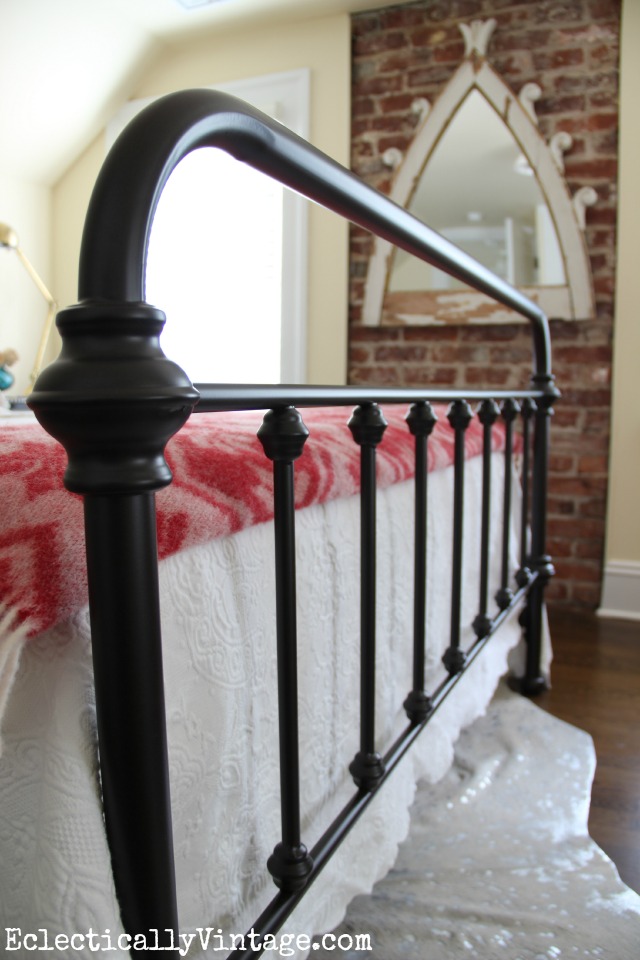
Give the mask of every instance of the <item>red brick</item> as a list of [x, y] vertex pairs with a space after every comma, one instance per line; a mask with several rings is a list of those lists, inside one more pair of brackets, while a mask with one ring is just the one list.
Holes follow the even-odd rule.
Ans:
[[370, 97], [354, 97], [352, 101], [352, 117], [367, 116], [372, 116], [375, 112], [375, 101]]
[[580, 116], [567, 117], [562, 123], [562, 127], [569, 133], [576, 133], [584, 131], [604, 131], [617, 130], [618, 124], [618, 114], [614, 111], [603, 113], [591, 113]]
[[352, 36], [357, 37], [363, 34], [368, 34], [379, 29], [380, 25], [379, 15], [374, 12], [362, 14], [353, 17], [351, 22], [352, 26]]
[[491, 346], [489, 350], [489, 360], [493, 363], [501, 363], [522, 364], [531, 365], [532, 357], [532, 347], [528, 344], [521, 346], [497, 347]]
[[412, 386], [420, 386], [426, 384], [437, 387], [449, 387], [461, 381], [458, 372], [455, 367], [441, 366], [434, 367], [428, 366], [406, 366], [403, 371], [404, 375], [404, 379], [401, 385]]
[[603, 544], [602, 539], [597, 539], [593, 540], [579, 540], [574, 542], [574, 557], [582, 559], [591, 559], [601, 561], [603, 554]]
[[405, 45], [405, 40], [403, 34], [398, 31], [391, 32], [387, 31], [381, 31], [372, 33], [359, 35], [354, 40], [353, 51], [355, 57], [361, 57], [382, 52], [393, 49], [398, 49]]
[[433, 58], [436, 63], [451, 63], [457, 65], [460, 61], [464, 53], [464, 47], [462, 39], [449, 43], [436, 45], [433, 50]]
[[401, 336], [401, 328], [385, 327], [352, 326], [350, 330], [350, 340], [363, 342], [387, 340], [398, 340]]
[[592, 21], [601, 20], [617, 24], [620, 14], [620, 0], [589, 0], [588, 11], [590, 17]]
[[610, 108], [614, 101], [617, 85], [615, 75], [613, 75], [601, 84], [606, 89], [598, 89], [592, 90], [589, 94], [589, 107], [592, 109]]
[[500, 387], [506, 385], [509, 378], [509, 371], [499, 367], [493, 366], [488, 368], [482, 367], [468, 366], [465, 373], [465, 382], [470, 385], [475, 386], [495, 386]]
[[352, 346], [349, 351], [349, 359], [352, 364], [362, 364], [371, 362], [371, 353], [369, 349], [365, 347], [356, 347]]
[[552, 422], [552, 430], [559, 429], [568, 428], [577, 426], [581, 413], [577, 410], [568, 408], [560, 401], [554, 410], [554, 414]]
[[552, 454], [549, 458], [549, 469], [551, 473], [558, 474], [565, 474], [573, 471], [575, 467], [575, 461], [573, 457], [566, 455]]
[[588, 344], [581, 346], [572, 345], [568, 346], [559, 345], [554, 348], [554, 356], [556, 363], [566, 361], [570, 363], [578, 364], [605, 363], [611, 361], [611, 350], [610, 346], [601, 344]]
[[546, 546], [548, 552], [554, 559], [561, 558], [570, 558], [573, 554], [573, 547], [571, 542], [560, 539], [548, 538]]
[[600, 474], [606, 474], [608, 470], [608, 457], [601, 455], [586, 455], [580, 457], [578, 461], [578, 465], [577, 469], [579, 474], [585, 473]]
[[523, 326], [518, 326], [506, 324], [497, 324], [495, 325], [474, 325], [464, 326], [460, 328], [460, 339], [463, 341], [473, 341], [490, 342], [502, 341], [506, 342], [515, 340], [526, 328]]
[[605, 407], [608, 409], [610, 405], [610, 390], [598, 389], [572, 389], [566, 386], [562, 391], [562, 395], [568, 404], [575, 406], [590, 407], [590, 413], [597, 407]]
[[442, 29], [434, 31], [430, 26], [422, 26], [408, 32], [408, 40], [414, 48], [424, 49], [425, 48], [431, 49], [438, 43], [447, 40], [447, 32]]
[[384, 345], [375, 348], [374, 355], [375, 362], [384, 362], [392, 360], [402, 362], [410, 361], [413, 362], [419, 362], [424, 360], [426, 355], [426, 348], [416, 345], [397, 345], [392, 346]]
[[583, 160], [573, 161], [569, 154], [566, 159], [567, 177], [578, 178], [592, 182], [601, 179], [615, 179], [617, 176], [617, 160], [610, 158], [597, 158], [589, 160]]
[[383, 76], [373, 76], [360, 81], [358, 85], [358, 91], [361, 96], [371, 96], [391, 93], [401, 91], [403, 87], [402, 75], [393, 75], [387, 74]]
[[351, 384], [364, 384], [376, 386], [390, 386], [398, 385], [399, 381], [399, 374], [397, 368], [393, 367], [375, 365], [377, 366], [368, 366], [356, 367], [351, 371], [350, 380]]
[[556, 476], [551, 479], [550, 487], [556, 495], [562, 495], [580, 497], [587, 497], [596, 493], [604, 493], [606, 490], [606, 478], [594, 477], [563, 477]]
[[424, 21], [424, 10], [413, 6], [407, 7], [394, 7], [390, 9], [382, 10], [380, 14], [380, 21], [382, 26], [387, 29], [394, 28], [407, 28], [422, 24]]
[[598, 518], [605, 519], [607, 506], [605, 497], [602, 496], [596, 499], [588, 499], [577, 504], [577, 513], [581, 516], [591, 518]]
[[600, 44], [589, 49], [589, 65], [593, 68], [598, 68], [604, 65], [617, 65], [618, 61], [618, 50], [616, 46], [608, 44]]
[[[593, 136], [590, 142], [592, 151], [599, 155], [606, 156], [615, 157], [617, 153], [619, 132], [617, 128], [606, 131], [595, 131]], [[604, 204], [610, 201], [615, 205], [617, 198], [615, 194], [616, 184], [602, 182], [598, 186], [598, 195], [600, 202]]]
[[575, 502], [572, 500], [565, 500], [549, 496], [547, 503], [548, 512], [550, 517], [557, 515], [568, 516], [575, 514]]
[[580, 582], [599, 582], [601, 575], [600, 565], [591, 563], [587, 560], [569, 560], [565, 558], [559, 558], [556, 567], [557, 575], [565, 580]]
[[601, 520], [576, 518], [560, 517], [562, 518], [549, 518], [547, 528], [548, 535], [560, 539], [574, 540], [578, 538], [586, 539], [601, 538], [604, 534], [604, 524]]
[[582, 65], [585, 59], [582, 47], [576, 47], [556, 50], [549, 53], [544, 52], [534, 53], [534, 66], [537, 71], [554, 70]]
[[459, 335], [459, 328], [452, 326], [448, 326], [437, 328], [432, 326], [426, 327], [407, 327], [402, 329], [402, 335], [406, 341], [411, 341], [440, 342], [445, 341], [449, 342], [457, 340]]
[[401, 111], [404, 115], [403, 119], [406, 127], [406, 118], [410, 113], [411, 107], [415, 99], [414, 94], [408, 93], [400, 93], [389, 96], [380, 98], [379, 102], [379, 106], [382, 113], [385, 114]]
[[536, 113], [541, 116], [545, 116], [549, 114], [558, 114], [577, 113], [585, 110], [586, 102], [584, 95], [557, 97], [546, 96], [543, 91], [543, 96], [536, 102]]

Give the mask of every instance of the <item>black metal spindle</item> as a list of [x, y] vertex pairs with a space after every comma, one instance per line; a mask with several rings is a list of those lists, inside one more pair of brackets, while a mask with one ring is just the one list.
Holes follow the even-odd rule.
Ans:
[[304, 885], [313, 865], [311, 857], [301, 840], [300, 811], [297, 664], [297, 621], [296, 598], [294, 471], [294, 462], [302, 453], [308, 432], [298, 411], [292, 407], [283, 407], [267, 412], [258, 433], [266, 455], [273, 462], [276, 612], [281, 806], [281, 824], [282, 838], [268, 860], [267, 866], [277, 886], [284, 891], [296, 890]]
[[414, 722], [421, 722], [431, 710], [431, 700], [425, 691], [426, 604], [427, 562], [427, 501], [428, 479], [428, 439], [438, 419], [430, 403], [423, 401], [413, 404], [405, 419], [415, 440], [415, 453], [414, 582], [413, 688], [403, 702], [407, 716]]
[[509, 584], [509, 558], [511, 515], [512, 474], [513, 446], [513, 424], [520, 411], [519, 405], [515, 399], [509, 397], [502, 405], [502, 415], [505, 425], [504, 473], [503, 484], [503, 514], [502, 537], [501, 572], [500, 587], [496, 594], [496, 599], [499, 609], [504, 610], [512, 603], [514, 593]]
[[387, 423], [379, 407], [375, 404], [366, 404], [355, 408], [348, 424], [354, 439], [361, 449], [360, 478], [361, 482], [361, 645], [360, 712], [360, 749], [351, 763], [349, 769], [356, 784], [363, 790], [373, 789], [384, 773], [384, 765], [381, 757], [375, 748], [375, 671], [376, 649], [376, 448], [382, 439]]
[[555, 573], [551, 557], [546, 553], [546, 531], [548, 460], [550, 425], [554, 401], [559, 395], [552, 376], [533, 375], [532, 386], [542, 387], [546, 392], [537, 401], [533, 447], [532, 493], [531, 514], [531, 569], [534, 574], [522, 620], [525, 629], [526, 649], [525, 675], [522, 682], [522, 691], [529, 695], [534, 695], [547, 686], [541, 671], [540, 662], [542, 642], [544, 591], [547, 584]]
[[525, 586], [531, 581], [532, 573], [528, 564], [528, 536], [530, 484], [531, 452], [530, 425], [536, 410], [536, 402], [531, 398], [525, 398], [521, 405], [522, 427], [522, 445], [523, 443], [521, 482], [522, 499], [521, 506], [520, 553], [520, 566], [516, 574], [516, 582], [520, 588]]
[[491, 467], [492, 445], [492, 428], [500, 413], [499, 408], [495, 401], [489, 398], [482, 402], [478, 411], [478, 417], [483, 426], [483, 471], [481, 537], [480, 568], [479, 611], [473, 623], [473, 629], [479, 639], [487, 635], [491, 627], [492, 619], [488, 616], [489, 562], [489, 533], [491, 506]]
[[450, 624], [450, 644], [443, 656], [443, 662], [451, 676], [461, 671], [465, 664], [466, 656], [460, 646], [462, 576], [463, 524], [464, 489], [465, 432], [473, 416], [471, 409], [466, 400], [456, 400], [451, 405], [447, 414], [447, 418], [455, 433], [454, 460], [454, 488], [451, 615]]

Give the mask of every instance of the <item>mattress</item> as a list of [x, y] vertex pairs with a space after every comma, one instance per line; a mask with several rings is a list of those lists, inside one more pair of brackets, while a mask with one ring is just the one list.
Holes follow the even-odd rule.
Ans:
[[[184, 445], [168, 451], [177, 482], [159, 497], [160, 574], [170, 768], [180, 923], [185, 935], [209, 928], [222, 937], [245, 931], [276, 891], [263, 865], [279, 838], [279, 802], [272, 524], [259, 510], [269, 499], [256, 479], [252, 509], [236, 509], [232, 467], [223, 510], [206, 499], [213, 467], [202, 452], [201, 426]], [[23, 651], [3, 721], [4, 751], [0, 764], [0, 915], [6, 927], [62, 933], [109, 930], [114, 944], [121, 929], [101, 813], [88, 617], [80, 573], [61, 559], [58, 580], [71, 586], [47, 623], [45, 590], [21, 592], [18, 606], [32, 636], [14, 647]], [[357, 495], [357, 449], [352, 441], [339, 469], [326, 468], [326, 444], [317, 445], [315, 467], [298, 466], [297, 544], [302, 838], [310, 848], [354, 790], [346, 767], [358, 749], [359, 619], [359, 499]], [[439, 780], [450, 766], [458, 732], [484, 711], [521, 635], [515, 614], [503, 626], [452, 693], [287, 923], [288, 930], [309, 935], [337, 925], [351, 897], [368, 890], [389, 869], [408, 828], [408, 812], [418, 779]], [[413, 496], [409, 454], [384, 455], [380, 449], [378, 506], [377, 737], [381, 753], [406, 723], [401, 705], [411, 685]], [[440, 657], [449, 642], [452, 484], [448, 439], [431, 445], [433, 470], [429, 479], [427, 688], [444, 675]], [[479, 435], [470, 437], [465, 483], [465, 522], [462, 624], [470, 624], [477, 611], [482, 466]], [[500, 432], [493, 459], [492, 594], [498, 586], [502, 510]], [[56, 527], [61, 540], [77, 549], [79, 500], [65, 495], [65, 523]], [[40, 489], [52, 495], [38, 470], [31, 472], [31, 520]], [[201, 538], [204, 515], [217, 517], [218, 535]], [[515, 520], [511, 538], [511, 569], [517, 569], [519, 530]], [[520, 517], [517, 489], [512, 500], [513, 517]], [[196, 936], [188, 956], [203, 955]], [[197, 483], [183, 464], [192, 456]], [[463, 647], [474, 639], [466, 626]], [[116, 945], [109, 956], [127, 957]], [[191, 497], [201, 513], [186, 507]]]

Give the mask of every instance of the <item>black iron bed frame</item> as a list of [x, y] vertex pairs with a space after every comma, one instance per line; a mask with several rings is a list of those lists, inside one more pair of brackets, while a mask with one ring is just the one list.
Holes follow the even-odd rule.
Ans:
[[[64, 344], [59, 358], [42, 373], [28, 402], [43, 426], [66, 447], [66, 488], [83, 495], [102, 793], [113, 871], [124, 927], [131, 936], [159, 930], [159, 946], [170, 947], [178, 931], [164, 706], [154, 494], [172, 479], [162, 451], [193, 412], [251, 409], [268, 411], [258, 434], [273, 468], [282, 836], [267, 864], [279, 891], [252, 928], [259, 939], [277, 931], [387, 777], [515, 604], [525, 601], [521, 617], [527, 648], [523, 693], [534, 694], [545, 684], [539, 666], [544, 588], [554, 571], [545, 547], [547, 469], [550, 415], [556, 398], [547, 318], [537, 306], [410, 215], [286, 129], [235, 98], [208, 90], [175, 93], [146, 108], [124, 131], [107, 158], [92, 195], [82, 243], [78, 304], [60, 312], [56, 321]], [[347, 387], [194, 385], [180, 368], [164, 356], [158, 342], [165, 314], [144, 302], [144, 270], [151, 223], [161, 190], [181, 157], [201, 146], [217, 146], [289, 187], [493, 297], [530, 322], [533, 341], [533, 369], [530, 386], [517, 392], [351, 388]], [[355, 408], [348, 426], [361, 450], [361, 632], [360, 749], [349, 767], [357, 788], [353, 797], [310, 852], [301, 841], [298, 756], [294, 510], [294, 465], [308, 436], [298, 408], [347, 404]], [[383, 757], [376, 750], [374, 725], [376, 448], [385, 432], [379, 403], [409, 404], [408, 427], [415, 438], [415, 552], [413, 685], [404, 703], [409, 725]], [[443, 658], [448, 677], [436, 690], [425, 691], [425, 632], [427, 445], [435, 420], [431, 402], [449, 402], [448, 418], [455, 433], [453, 561], [450, 644]], [[475, 641], [467, 651], [461, 648], [460, 600], [462, 579], [464, 435], [473, 415], [469, 402], [477, 402], [484, 435], [482, 528]], [[500, 415], [506, 430], [502, 578], [493, 615], [488, 596], [488, 546], [491, 430]], [[520, 418], [523, 437], [523, 498], [520, 567], [512, 583], [508, 571], [508, 527], [513, 428]], [[260, 947], [234, 951], [233, 957], [258, 956]]]

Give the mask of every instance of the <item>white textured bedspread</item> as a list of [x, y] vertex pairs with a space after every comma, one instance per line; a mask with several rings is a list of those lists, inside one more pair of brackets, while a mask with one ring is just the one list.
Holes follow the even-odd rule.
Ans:
[[[590, 735], [555, 718], [501, 685], [485, 716], [464, 732], [457, 745], [453, 767], [437, 785], [420, 785], [411, 815], [411, 828], [392, 871], [374, 889], [372, 896], [359, 896], [351, 904], [345, 921], [333, 936], [367, 931], [371, 944], [370, 960], [559, 960], [570, 956], [598, 960], [633, 960], [640, 952], [640, 896], [622, 883], [614, 865], [587, 833], [590, 794], [596, 759]], [[320, 960], [330, 960], [335, 954], [319, 945], [313, 954]]]
[[[272, 525], [261, 524], [164, 560], [160, 565], [171, 780], [181, 931], [209, 926], [227, 932], [244, 932], [275, 892], [264, 863], [279, 838], [279, 807]], [[60, 934], [110, 930], [114, 939], [121, 928], [113, 890], [99, 798], [88, 621], [87, 611], [49, 631], [27, 644], [4, 722], [5, 753], [0, 762], [0, 926]], [[359, 500], [352, 497], [298, 511], [299, 666], [303, 840], [310, 848], [354, 789], [346, 770], [358, 747], [359, 570]], [[367, 890], [389, 869], [408, 828], [408, 813], [418, 776], [438, 781], [450, 766], [458, 732], [484, 711], [520, 632], [513, 616], [474, 664], [378, 797], [291, 919], [289, 927], [309, 935], [337, 924], [352, 896]], [[411, 686], [413, 533], [413, 484], [406, 481], [379, 493], [378, 632], [378, 745], [382, 753], [405, 722], [400, 704]], [[428, 636], [428, 670], [431, 685], [442, 670], [439, 660], [449, 641], [452, 469], [430, 474]], [[463, 601], [463, 623], [470, 624], [477, 611], [481, 459], [467, 463], [466, 505], [468, 521], [465, 530], [465, 567], [470, 573]], [[500, 517], [502, 457], [494, 455], [494, 518]], [[500, 524], [496, 522], [492, 554], [498, 567]], [[80, 954], [59, 949], [55, 957], [72, 959]], [[116, 948], [106, 955], [125, 958]]]

